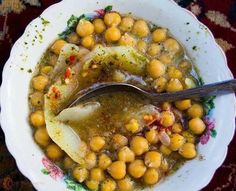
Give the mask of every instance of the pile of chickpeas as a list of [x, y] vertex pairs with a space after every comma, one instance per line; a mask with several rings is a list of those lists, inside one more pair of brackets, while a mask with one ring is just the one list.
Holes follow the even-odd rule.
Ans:
[[[196, 140], [204, 131], [206, 126], [203, 120], [204, 110], [200, 102], [194, 101], [189, 99], [177, 101], [173, 103], [165, 102], [160, 105], [160, 111], [158, 115], [145, 114], [142, 119], [148, 124], [144, 128], [140, 129], [140, 124], [135, 118], [130, 120], [123, 128], [132, 136], [128, 139], [124, 134], [117, 133], [112, 135], [112, 151], [105, 150], [106, 141], [103, 136], [97, 136], [93, 137], [89, 140], [84, 140], [86, 143], [87, 153], [84, 159], [84, 164], [77, 164], [56, 145], [50, 138], [46, 130], [43, 107], [44, 100], [44, 96], [50, 83], [49, 78], [50, 73], [55, 65], [59, 54], [63, 46], [67, 43], [72, 43], [84, 47], [90, 51], [97, 46], [131, 46], [135, 48], [150, 59], [146, 69], [146, 78], [156, 92], [171, 92], [178, 91], [195, 86], [190, 74], [192, 67], [191, 62], [183, 58], [184, 53], [183, 49], [176, 39], [169, 36], [168, 30], [164, 28], [154, 28], [147, 21], [140, 19], [135, 19], [130, 16], [122, 16], [116, 12], [107, 12], [103, 18], [97, 18], [92, 21], [83, 19], [79, 21], [75, 31], [69, 35], [66, 39], [57, 39], [50, 48], [47, 63], [40, 66], [38, 74], [32, 78], [31, 85], [32, 89], [29, 96], [30, 106], [31, 112], [29, 118], [30, 123], [34, 129], [34, 139], [45, 151], [47, 156], [52, 160], [57, 162], [74, 177], [77, 182], [83, 183], [91, 190], [112, 191], [116, 190], [125, 191], [130, 191], [141, 185], [154, 185], [164, 176], [169, 172], [174, 165], [173, 159], [169, 160], [174, 153], [184, 160], [193, 159], [197, 154], [196, 146], [197, 142]], [[120, 73], [116, 74], [113, 80], [118, 81], [123, 81], [124, 79]], [[181, 120], [184, 116], [187, 120], [187, 127], [184, 127]], [[153, 120], [159, 123], [152, 126]], [[113, 152], [112, 157], [110, 152]]]

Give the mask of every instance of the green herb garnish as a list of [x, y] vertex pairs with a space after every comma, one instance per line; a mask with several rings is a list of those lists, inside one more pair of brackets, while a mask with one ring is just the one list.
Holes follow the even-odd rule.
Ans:
[[197, 50], [197, 46], [193, 46], [192, 49], [196, 51]]
[[59, 35], [60, 38], [64, 39], [70, 34], [75, 31], [75, 29], [77, 25], [80, 20], [86, 18], [84, 14], [83, 14], [79, 17], [75, 17], [77, 16], [71, 15], [71, 16], [67, 22], [67, 29], [61, 33]]
[[50, 22], [42, 17], [40, 18], [41, 20], [43, 25], [45, 26], [49, 24]]
[[[68, 19], [67, 23], [67, 27], [66, 30], [59, 34], [59, 37], [63, 39], [64, 39], [70, 34], [75, 31], [75, 29], [79, 21], [82, 19], [90, 20], [91, 19], [85, 16], [87, 15], [83, 14], [81, 16], [77, 17], [73, 15], [70, 15], [72, 16]], [[110, 5], [106, 7], [105, 7], [104, 11], [107, 12], [111, 11], [112, 10], [112, 6]]]

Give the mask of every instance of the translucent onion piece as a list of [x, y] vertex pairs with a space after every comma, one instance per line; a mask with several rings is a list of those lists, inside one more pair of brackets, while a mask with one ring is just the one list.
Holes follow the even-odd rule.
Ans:
[[44, 112], [46, 124], [46, 128], [49, 135], [52, 140], [63, 150], [76, 162], [80, 164], [83, 162], [83, 158], [85, 154], [85, 151], [81, 148], [82, 146], [80, 138], [78, 134], [74, 132], [74, 131], [70, 126], [63, 123], [59, 121], [51, 110], [50, 103], [51, 105], [50, 99], [45, 94], [45, 110]]
[[126, 70], [132, 74], [140, 75], [144, 74], [145, 70], [145, 67], [149, 60], [143, 55], [141, 54], [136, 50], [134, 48], [125, 46], [107, 47], [98, 46], [97, 48], [96, 48], [88, 54], [82, 59], [84, 63], [83, 68], [85, 71], [89, 68], [92, 63], [99, 63], [104, 65], [108, 65], [112, 63], [113, 65], [117, 65], [120, 69]]
[[62, 111], [60, 113], [57, 117], [58, 120], [66, 122], [65, 121], [79, 122], [77, 121], [79, 121], [90, 116], [91, 115], [100, 107], [100, 103], [96, 102], [90, 102], [83, 104], [73, 107], [65, 109]]
[[67, 66], [66, 61], [71, 55], [75, 55], [77, 56], [79, 51], [79, 47], [73, 44], [68, 43], [64, 45], [60, 52], [60, 54], [58, 58], [57, 62], [50, 76], [51, 79], [54, 79], [63, 72], [64, 72], [64, 71], [68, 65]]

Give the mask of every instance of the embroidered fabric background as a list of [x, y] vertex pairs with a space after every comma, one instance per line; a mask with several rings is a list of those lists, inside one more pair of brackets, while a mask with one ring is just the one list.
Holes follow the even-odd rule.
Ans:
[[[228, 59], [229, 67], [236, 76], [236, 0], [174, 0], [180, 5], [192, 11], [198, 18], [201, 21], [208, 26], [213, 33], [217, 41], [226, 53]], [[9, 55], [11, 48], [14, 43], [22, 34], [27, 24], [33, 19], [40, 15], [42, 11], [52, 4], [60, 1], [58, 0], [0, 0], [0, 65], [1, 71]], [[7, 191], [31, 191], [35, 190], [31, 184], [19, 171], [16, 166], [14, 159], [9, 153], [5, 145], [3, 132], [0, 129], [0, 190]], [[209, 185], [202, 191], [236, 191], [236, 136], [229, 146], [229, 150], [225, 161], [222, 166], [218, 169]]]

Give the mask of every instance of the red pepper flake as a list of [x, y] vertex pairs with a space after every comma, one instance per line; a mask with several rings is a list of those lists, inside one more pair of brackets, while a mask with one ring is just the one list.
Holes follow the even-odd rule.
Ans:
[[52, 88], [53, 93], [56, 93], [57, 89], [54, 85]]
[[52, 91], [54, 94], [55, 99], [56, 99], [60, 98], [61, 94], [59, 90], [54, 86], [52, 87]]
[[72, 73], [70, 68], [67, 68], [65, 74], [65, 79], [71, 78], [70, 77]]
[[76, 59], [76, 56], [75, 55], [71, 55], [69, 58], [69, 62], [72, 64], [75, 63]]

